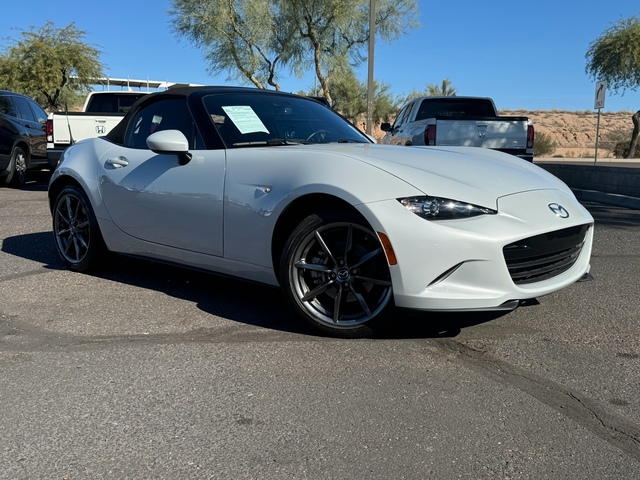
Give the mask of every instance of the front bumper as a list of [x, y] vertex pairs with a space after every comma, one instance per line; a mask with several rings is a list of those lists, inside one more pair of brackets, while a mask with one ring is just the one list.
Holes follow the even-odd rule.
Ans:
[[[578, 281], [589, 271], [593, 237], [593, 218], [570, 193], [558, 190], [538, 190], [511, 195], [498, 199], [498, 214], [480, 216], [467, 219], [442, 221], [427, 221], [408, 211], [395, 200], [360, 206], [362, 213], [371, 220], [373, 228], [384, 233], [389, 237], [398, 261], [391, 269], [395, 303], [398, 307], [419, 310], [454, 311], [471, 310], [506, 310], [514, 308], [518, 301], [539, 297], [561, 289]], [[587, 224], [584, 239], [569, 268], [549, 278], [517, 285], [512, 278], [505, 258], [504, 247], [536, 236]], [[569, 218], [560, 218], [549, 209], [549, 204], [561, 204], [569, 214]]]

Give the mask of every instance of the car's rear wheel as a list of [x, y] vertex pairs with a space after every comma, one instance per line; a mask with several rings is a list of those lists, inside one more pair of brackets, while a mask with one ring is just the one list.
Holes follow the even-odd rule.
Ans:
[[357, 215], [333, 212], [324, 212], [311, 215], [301, 222], [289, 237], [283, 253], [280, 272], [285, 295], [298, 313], [313, 326], [330, 335], [350, 338], [369, 336], [384, 329], [392, 319], [393, 308], [392, 287], [389, 268], [384, 251], [376, 234]]
[[57, 249], [59, 254], [67, 266], [72, 270], [82, 272], [89, 270], [99, 265], [104, 259], [107, 252], [94, 212], [86, 195], [80, 187], [71, 185], [64, 188], [56, 198], [53, 211], [53, 232]]

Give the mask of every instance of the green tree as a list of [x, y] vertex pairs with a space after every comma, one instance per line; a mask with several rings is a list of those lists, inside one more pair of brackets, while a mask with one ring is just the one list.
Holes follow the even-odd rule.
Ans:
[[173, 18], [172, 23], [174, 32], [190, 41], [203, 51], [208, 65], [207, 70], [214, 74], [222, 70], [230, 73], [230, 79], [238, 79], [251, 83], [259, 88], [264, 88], [268, 85], [280, 91], [277, 75], [280, 65], [288, 63], [291, 49], [290, 41], [291, 27], [284, 22], [279, 14], [277, 4], [268, 0], [173, 0], [169, 13]]
[[[298, 77], [312, 67], [318, 80], [320, 93], [331, 101], [330, 76], [360, 64], [365, 58], [369, 35], [369, 0], [230, 0], [223, 2], [219, 0], [172, 0], [173, 30], [203, 50], [210, 72], [228, 71], [232, 78], [240, 78], [260, 88], [269, 86], [279, 89], [278, 75], [286, 66]], [[397, 39], [408, 29], [417, 27], [418, 8], [415, 0], [379, 0], [376, 9], [376, 32], [381, 40], [390, 41]]]
[[[331, 85], [332, 97], [335, 105], [335, 109], [353, 123], [358, 125], [361, 118], [367, 111], [367, 84], [358, 80], [354, 72], [350, 70], [337, 75], [333, 75]], [[374, 80], [374, 99], [373, 122], [388, 121], [390, 117], [397, 109], [389, 85]]]
[[11, 44], [0, 56], [0, 87], [26, 94], [32, 97], [49, 110], [58, 110], [64, 102], [72, 100], [80, 93], [85, 93], [90, 90], [90, 85], [98, 78], [104, 77], [103, 66], [99, 60], [100, 51], [95, 47], [84, 42], [86, 32], [78, 29], [73, 22], [62, 28], [57, 28], [49, 20], [45, 25], [39, 28], [32, 27], [22, 32], [19, 40], [9, 39]]
[[433, 84], [429, 84], [427, 87], [427, 92], [428, 96], [452, 96], [456, 95], [456, 89], [452, 85], [449, 79], [443, 79], [441, 85]]
[[[348, 69], [361, 64], [367, 57], [369, 38], [369, 22], [370, 4], [369, 0], [281, 0], [281, 11], [288, 24], [294, 26], [297, 33], [296, 45], [308, 47], [297, 52], [291, 58], [303, 66], [308, 66], [307, 50], [311, 49], [312, 66], [322, 94], [331, 102], [331, 74], [338, 74]], [[417, 27], [418, 6], [414, 0], [378, 0], [376, 4], [375, 27], [378, 37], [384, 41], [390, 42], [400, 37], [406, 30]]]
[[[636, 90], [640, 83], [640, 18], [632, 17], [625, 20], [621, 19], [605, 31], [601, 36], [591, 43], [585, 55], [587, 60], [586, 72], [594, 79], [607, 81], [608, 86], [616, 93], [627, 89]], [[638, 135], [640, 131], [640, 109], [632, 117], [634, 127], [627, 154], [629, 159], [634, 153], [638, 142]]]
[[412, 90], [407, 94], [399, 96], [396, 103], [400, 108], [413, 99], [426, 96], [451, 96], [456, 95], [457, 91], [452, 85], [451, 81], [448, 79], [444, 79], [440, 85], [436, 84], [428, 84], [424, 91]]

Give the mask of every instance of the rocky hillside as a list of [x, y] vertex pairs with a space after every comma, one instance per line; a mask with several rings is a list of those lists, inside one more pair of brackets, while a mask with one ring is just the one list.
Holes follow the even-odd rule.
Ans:
[[[554, 143], [556, 147], [552, 156], [571, 158], [594, 157], [597, 124], [597, 111], [561, 111], [557, 110], [545, 111], [519, 111], [501, 111], [500, 115], [517, 116], [528, 116], [534, 123], [536, 134], [542, 133]], [[613, 157], [613, 149], [616, 143], [621, 140], [629, 141], [633, 128], [632, 116], [634, 112], [626, 111], [618, 112], [602, 112], [600, 116], [600, 138], [598, 148], [598, 156], [602, 158]]]

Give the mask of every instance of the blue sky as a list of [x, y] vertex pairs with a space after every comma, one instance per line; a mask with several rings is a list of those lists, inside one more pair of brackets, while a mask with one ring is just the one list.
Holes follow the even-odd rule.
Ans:
[[[618, 20], [640, 15], [640, 2], [636, 0], [538, 0], [534, 1], [508, 0], [465, 0], [435, 1], [419, 0], [421, 26], [392, 44], [377, 43], [375, 49], [375, 79], [390, 85], [393, 94], [400, 95], [449, 78], [459, 95], [491, 96], [499, 108], [537, 110], [594, 110], [595, 83], [585, 72], [585, 55], [590, 43]], [[88, 2], [84, 0], [31, 0], [27, 3], [4, 0], [0, 17], [0, 47], [6, 47], [6, 37], [19, 38], [21, 30], [44, 25], [48, 19], [58, 28], [74, 22], [78, 28], [87, 32], [85, 40], [99, 48], [108, 75], [112, 77], [217, 85], [238, 83], [228, 80], [226, 71], [214, 76], [208, 74], [202, 53], [185, 40], [175, 36], [170, 29], [170, 0], [110, 0], [106, 2]], [[640, 90], [616, 94], [608, 90], [603, 111], [640, 110]], [[300, 79], [284, 71], [279, 81], [284, 91], [309, 90], [314, 81], [311, 73]], [[361, 80], [366, 80], [366, 65], [360, 69]]]

